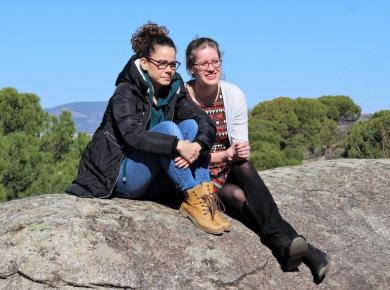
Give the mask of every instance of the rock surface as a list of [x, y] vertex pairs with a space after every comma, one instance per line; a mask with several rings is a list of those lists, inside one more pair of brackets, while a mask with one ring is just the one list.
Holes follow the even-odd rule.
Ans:
[[302, 264], [299, 272], [283, 273], [271, 253], [259, 240], [255, 234], [234, 219], [232, 232], [219, 236], [209, 235], [198, 230], [186, 219], [182, 218], [175, 209], [153, 202], [114, 199], [110, 200], [84, 199], [62, 194], [38, 196], [0, 204], [0, 289], [48, 289], [52, 288], [69, 289], [158, 289], [389, 289], [390, 281], [390, 160], [334, 160], [315, 162], [300, 166], [279, 168], [260, 172], [273, 194], [283, 216], [312, 243], [325, 250], [331, 255], [331, 267], [325, 280], [319, 287], [313, 284], [309, 270]]

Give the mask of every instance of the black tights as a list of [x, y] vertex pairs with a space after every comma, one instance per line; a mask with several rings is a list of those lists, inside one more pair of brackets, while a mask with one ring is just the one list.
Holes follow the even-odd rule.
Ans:
[[[225, 204], [230, 214], [242, 221], [252, 229], [268, 238], [283, 232], [290, 238], [297, 236], [297, 234], [293, 227], [282, 218], [269, 190], [250, 161], [245, 161], [233, 164], [225, 185], [218, 191], [218, 195]], [[249, 206], [250, 213], [244, 208]]]

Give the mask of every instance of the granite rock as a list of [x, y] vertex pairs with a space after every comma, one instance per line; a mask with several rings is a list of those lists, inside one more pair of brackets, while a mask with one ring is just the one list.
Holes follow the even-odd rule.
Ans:
[[195, 228], [189, 220], [180, 216], [177, 209], [151, 201], [135, 201], [116, 198], [108, 200], [80, 198], [64, 194], [41, 195], [0, 204], [0, 289], [225, 289], [387, 289], [390, 284], [390, 182], [390, 160], [331, 160], [315, 162], [299, 166], [280, 168], [259, 172], [272, 192], [283, 216], [313, 244], [327, 251], [331, 257], [330, 269], [324, 282], [317, 287], [312, 281], [310, 271], [302, 264], [299, 272], [284, 273], [268, 248], [264, 246], [256, 235], [236, 220], [232, 220], [233, 226], [232, 232], [217, 236], [207, 234]]

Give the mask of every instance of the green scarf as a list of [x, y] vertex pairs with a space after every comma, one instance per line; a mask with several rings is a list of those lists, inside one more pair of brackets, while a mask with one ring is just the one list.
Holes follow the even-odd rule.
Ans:
[[173, 77], [171, 84], [168, 86], [161, 87], [157, 97], [157, 105], [154, 104], [153, 99], [154, 92], [152, 83], [148, 74], [144, 71], [143, 73], [147, 83], [149, 89], [147, 97], [151, 105], [152, 103], [151, 110], [151, 116], [149, 125], [148, 129], [152, 128], [161, 122], [167, 120], [167, 115], [168, 105], [171, 100], [176, 93], [180, 86], [179, 78], [176, 73]]

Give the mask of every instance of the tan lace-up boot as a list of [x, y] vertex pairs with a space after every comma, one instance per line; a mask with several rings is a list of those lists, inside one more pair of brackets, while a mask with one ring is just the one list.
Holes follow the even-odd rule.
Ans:
[[187, 197], [181, 205], [179, 209], [180, 214], [184, 216], [189, 218], [196, 226], [208, 233], [215, 234], [222, 234], [224, 230], [222, 226], [213, 219], [212, 212], [213, 203], [210, 197], [204, 193], [201, 185], [198, 185], [186, 191]]
[[212, 182], [204, 182], [201, 184], [205, 194], [209, 195], [213, 200], [213, 204], [214, 204], [213, 208], [215, 208], [215, 212], [211, 214], [214, 215], [214, 220], [221, 225], [226, 232], [230, 231], [231, 227], [231, 223], [221, 215], [221, 205], [223, 209], [222, 211], [224, 211], [224, 206], [222, 202], [214, 191], [214, 183]]

